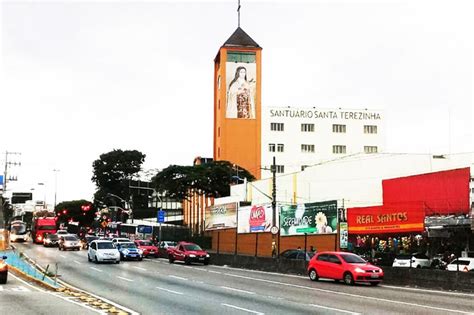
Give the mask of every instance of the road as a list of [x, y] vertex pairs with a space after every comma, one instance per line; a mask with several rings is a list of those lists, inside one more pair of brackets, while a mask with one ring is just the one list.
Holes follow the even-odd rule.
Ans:
[[129, 261], [118, 264], [94, 264], [87, 261], [86, 251], [74, 252], [65, 252], [26, 243], [16, 246], [44, 265], [58, 263], [61, 279], [80, 288], [104, 297], [142, 314], [181, 314], [185, 313], [212, 314], [379, 314], [474, 314], [474, 294], [455, 293], [385, 286], [373, 287], [365, 285], [348, 286], [330, 281], [311, 282], [307, 277], [277, 274], [216, 266], [170, 264], [164, 259], [146, 259], [140, 262]]
[[46, 315], [55, 314], [106, 314], [75, 302], [75, 300], [61, 293], [44, 290], [13, 275], [9, 274], [7, 283], [0, 285], [0, 309], [2, 314], [23, 314], [27, 315], [48, 314]]

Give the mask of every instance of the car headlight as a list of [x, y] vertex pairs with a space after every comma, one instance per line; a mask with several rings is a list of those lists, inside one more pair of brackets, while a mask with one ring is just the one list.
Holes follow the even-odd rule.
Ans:
[[355, 272], [359, 273], [363, 273], [366, 271], [358, 267], [356, 267], [355, 270]]
[[142, 249], [138, 249], [138, 253], [141, 254], [143, 254], [143, 250]]
[[190, 253], [189, 257], [193, 258], [197, 256], [193, 254], [191, 254]]
[[211, 256], [208, 254], [206, 254], [206, 257], [209, 258]]
[[127, 249], [123, 250], [123, 253], [126, 255], [130, 254], [129, 253], [129, 251], [130, 250]]

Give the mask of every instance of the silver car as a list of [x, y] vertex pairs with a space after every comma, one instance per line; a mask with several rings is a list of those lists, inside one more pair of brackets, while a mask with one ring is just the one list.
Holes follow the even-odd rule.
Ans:
[[80, 250], [81, 246], [81, 245], [80, 241], [78, 237], [74, 235], [65, 235], [59, 237], [58, 248], [60, 250]]

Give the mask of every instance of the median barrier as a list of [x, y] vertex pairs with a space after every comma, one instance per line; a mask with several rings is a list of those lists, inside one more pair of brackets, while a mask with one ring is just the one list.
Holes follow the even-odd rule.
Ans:
[[[474, 293], [474, 272], [453, 272], [444, 270], [432, 269], [406, 268], [386, 267], [382, 267], [385, 275], [383, 283], [389, 285], [416, 287], [431, 289], [469, 292]], [[236, 268], [274, 272], [285, 274], [306, 275], [306, 269], [307, 263], [301, 260], [295, 260], [280, 258], [248, 256], [249, 255], [238, 255], [226, 253], [211, 253], [211, 263], [215, 265], [225, 265]]]

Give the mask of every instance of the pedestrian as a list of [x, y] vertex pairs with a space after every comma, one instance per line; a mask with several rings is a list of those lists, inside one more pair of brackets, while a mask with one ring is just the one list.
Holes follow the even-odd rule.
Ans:
[[311, 253], [315, 253], [316, 252], [316, 248], [312, 245], [310, 247], [310, 251]]

